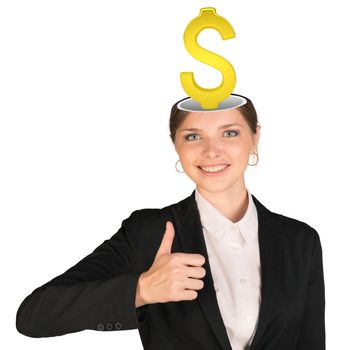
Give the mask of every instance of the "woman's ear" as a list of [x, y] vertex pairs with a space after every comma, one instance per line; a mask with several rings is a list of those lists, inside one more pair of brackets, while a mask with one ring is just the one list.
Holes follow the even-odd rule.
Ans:
[[254, 144], [254, 150], [258, 148], [257, 147], [259, 141], [260, 135], [260, 131], [261, 127], [259, 123], [256, 128], [256, 132], [257, 133], [253, 134]]

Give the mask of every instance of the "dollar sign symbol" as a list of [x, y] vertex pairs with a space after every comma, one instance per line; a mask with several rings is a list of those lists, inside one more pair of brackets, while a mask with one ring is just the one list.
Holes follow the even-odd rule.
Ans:
[[200, 15], [194, 18], [188, 25], [184, 33], [184, 41], [186, 49], [194, 58], [219, 70], [223, 76], [221, 84], [214, 88], [203, 88], [196, 83], [193, 72], [181, 72], [180, 77], [182, 86], [187, 94], [195, 100], [198, 101], [203, 109], [216, 109], [219, 103], [228, 97], [234, 89], [236, 82], [236, 75], [233, 66], [224, 58], [200, 46], [197, 42], [197, 37], [200, 32], [207, 28], [211, 28], [217, 30], [220, 34], [223, 40], [235, 37], [235, 33], [231, 25], [226, 19], [221, 16], [217, 15], [215, 8], [209, 7], [200, 9]]

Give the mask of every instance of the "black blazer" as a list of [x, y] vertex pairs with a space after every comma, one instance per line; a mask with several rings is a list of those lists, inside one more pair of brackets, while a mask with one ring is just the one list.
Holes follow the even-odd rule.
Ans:
[[[230, 344], [217, 301], [194, 190], [191, 195], [177, 203], [158, 209], [144, 209], [136, 210], [123, 220], [120, 228], [110, 239], [106, 240], [91, 253], [65, 272], [35, 290], [23, 300], [16, 314], [16, 327], [19, 332], [29, 337], [50, 337], [89, 329], [103, 331], [138, 329], [144, 349], [151, 350], [231, 350]], [[260, 250], [262, 297], [257, 329], [250, 350], [325, 350], [325, 325], [324, 318], [325, 304], [322, 250], [318, 233], [306, 223], [269, 211], [252, 195], [258, 214], [258, 237]], [[135, 309], [136, 286], [140, 274], [151, 267], [163, 237], [166, 220], [171, 220], [176, 230], [171, 252], [199, 253], [205, 257], [205, 267], [204, 288], [199, 290], [197, 299], [175, 302], [149, 304]]]

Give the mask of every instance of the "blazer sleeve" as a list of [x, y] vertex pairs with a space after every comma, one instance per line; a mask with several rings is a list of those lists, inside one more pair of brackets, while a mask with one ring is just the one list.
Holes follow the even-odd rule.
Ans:
[[296, 350], [325, 350], [325, 292], [322, 255], [322, 249], [320, 239], [318, 234], [314, 229], [314, 242], [310, 267], [309, 277], [306, 296], [303, 313], [300, 326], [299, 338], [297, 343]]
[[130, 214], [128, 218], [123, 220], [120, 228], [110, 239], [106, 240], [91, 253], [65, 272], [36, 289], [22, 301], [16, 315], [16, 327], [19, 333], [31, 337], [46, 337], [62, 335], [88, 329], [101, 331], [106, 330], [134, 329], [138, 327], [138, 316], [135, 306], [135, 301], [137, 284], [140, 274], [133, 271], [137, 250], [139, 219], [139, 209]]

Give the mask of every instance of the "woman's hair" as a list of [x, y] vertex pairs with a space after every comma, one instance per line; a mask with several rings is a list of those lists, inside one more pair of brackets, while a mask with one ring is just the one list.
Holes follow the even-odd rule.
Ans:
[[[176, 102], [172, 107], [169, 122], [170, 136], [174, 145], [175, 141], [176, 132], [185, 119], [187, 115], [191, 112], [181, 110], [177, 108], [178, 103], [189, 98], [188, 97]], [[257, 113], [251, 100], [245, 96], [234, 94], [230, 95], [244, 97], [247, 101], [247, 103], [241, 106], [236, 108], [240, 111], [252, 131], [255, 135], [258, 122]]]

